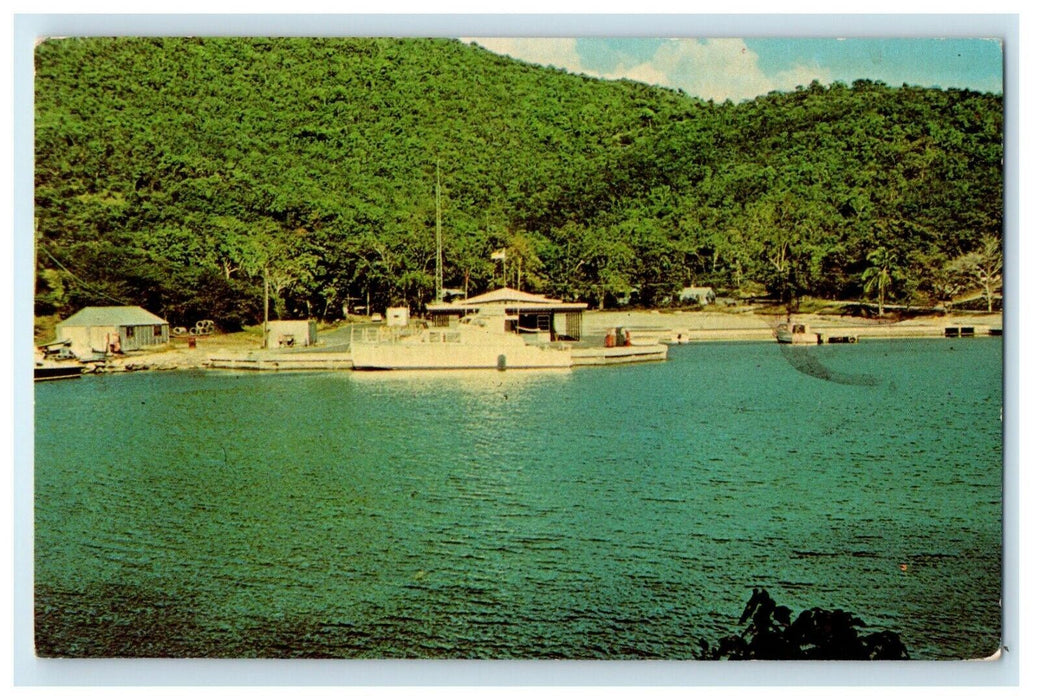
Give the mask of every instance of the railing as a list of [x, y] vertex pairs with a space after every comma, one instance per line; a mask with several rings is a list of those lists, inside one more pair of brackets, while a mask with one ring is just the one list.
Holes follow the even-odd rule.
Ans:
[[456, 329], [425, 329], [413, 326], [397, 327], [377, 326], [379, 327], [364, 326], [351, 328], [350, 344], [397, 344], [403, 342], [420, 342], [419, 334], [423, 335], [421, 342], [436, 343], [461, 343], [461, 332]]

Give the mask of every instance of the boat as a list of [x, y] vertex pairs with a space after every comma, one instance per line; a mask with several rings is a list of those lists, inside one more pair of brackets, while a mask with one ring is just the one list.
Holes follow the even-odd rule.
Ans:
[[37, 348], [34, 369], [34, 381], [48, 381], [61, 379], [76, 378], [83, 374], [84, 367], [77, 357], [71, 350], [69, 340], [63, 340], [42, 345]]
[[527, 369], [568, 368], [574, 363], [569, 348], [549, 344], [529, 343], [517, 334], [492, 330], [486, 320], [471, 317], [463, 319], [455, 326], [449, 328], [421, 327], [412, 332], [385, 332], [384, 328], [364, 330], [377, 330], [376, 335], [366, 334], [351, 340], [351, 358], [354, 370], [483, 369]]
[[[356, 370], [543, 369], [565, 369], [575, 365], [608, 364], [666, 359], [667, 347], [662, 343], [632, 346], [631, 341], [599, 347], [579, 346], [582, 333], [582, 314], [588, 306], [584, 303], [564, 301], [504, 287], [475, 297], [444, 301], [440, 193], [440, 166], [437, 162], [435, 303], [426, 306], [430, 321], [417, 325], [407, 321], [407, 309], [402, 307], [387, 309], [385, 326], [352, 329], [350, 347], [352, 366]], [[505, 251], [496, 251], [492, 258], [503, 260], [503, 278], [505, 274]]]
[[67, 363], [44, 361], [36, 361], [34, 368], [34, 382], [76, 378], [80, 377], [83, 373], [83, 366], [79, 363]]
[[[586, 304], [570, 304], [507, 288], [469, 299], [427, 306], [431, 321], [418, 325], [359, 329], [351, 338], [351, 356], [355, 370], [440, 369], [526, 369], [567, 368], [573, 365], [567, 322], [573, 330], [572, 314], [580, 315]], [[564, 329], [552, 330], [554, 321]]]
[[563, 301], [505, 287], [476, 297], [429, 305], [427, 309], [430, 319], [420, 324], [360, 328], [351, 333], [351, 356], [354, 370], [483, 369], [561, 369], [579, 365], [611, 364], [666, 359], [667, 348], [664, 344], [600, 347], [581, 345], [582, 313], [587, 307], [585, 303]]
[[801, 345], [817, 345], [823, 342], [821, 334], [813, 331], [806, 324], [797, 322], [789, 322], [787, 323], [778, 325], [774, 330], [774, 334], [778, 343], [782, 344]]

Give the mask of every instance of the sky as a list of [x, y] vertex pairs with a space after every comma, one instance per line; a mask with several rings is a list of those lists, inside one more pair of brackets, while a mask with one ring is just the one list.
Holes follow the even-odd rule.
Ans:
[[838, 80], [849, 84], [858, 79], [879, 80], [895, 87], [906, 83], [923, 87], [964, 88], [996, 93], [1003, 92], [1003, 59], [1001, 42], [995, 39], [877, 38], [822, 39], [756, 38], [661, 39], [639, 38], [466, 38], [494, 52], [528, 62], [609, 79], [625, 78], [680, 90], [703, 99], [743, 101], [775, 90], [788, 91], [816, 80], [826, 85]]

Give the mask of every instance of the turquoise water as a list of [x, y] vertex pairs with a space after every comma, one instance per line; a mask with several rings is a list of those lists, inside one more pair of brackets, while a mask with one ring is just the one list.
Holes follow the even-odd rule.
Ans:
[[37, 648], [43, 655], [533, 658], [692, 658], [705, 641], [743, 631], [737, 621], [754, 585], [796, 611], [816, 606], [852, 611], [871, 628], [897, 631], [914, 659], [989, 656], [1000, 640], [1002, 444], [1001, 339], [969, 340], [879, 341], [804, 349], [765, 344], [704, 344], [674, 347], [667, 363], [554, 372], [256, 374], [180, 372], [99, 376], [36, 386], [35, 561]]

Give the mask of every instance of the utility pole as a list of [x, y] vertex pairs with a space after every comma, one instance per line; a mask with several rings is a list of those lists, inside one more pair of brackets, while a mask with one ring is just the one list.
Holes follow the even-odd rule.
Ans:
[[441, 212], [441, 188], [439, 162], [438, 159], [436, 169], [436, 245], [437, 249], [436, 266], [436, 303], [441, 303], [443, 300], [443, 274], [442, 251]]
[[264, 276], [264, 314], [263, 337], [263, 342], [262, 347], [267, 350], [268, 347], [268, 342], [269, 304], [269, 292], [268, 267], [265, 263], [263, 270]]

